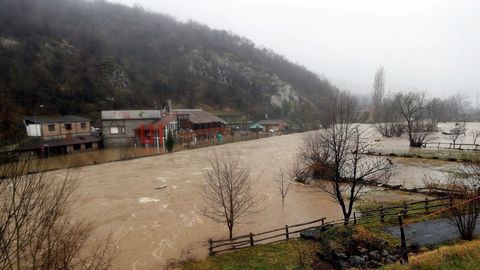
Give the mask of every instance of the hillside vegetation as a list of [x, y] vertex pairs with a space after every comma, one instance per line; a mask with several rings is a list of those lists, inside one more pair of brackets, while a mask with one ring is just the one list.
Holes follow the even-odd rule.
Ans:
[[4, 136], [19, 126], [22, 116], [26, 114], [78, 114], [96, 118], [100, 109], [162, 108], [167, 99], [172, 99], [176, 107], [201, 107], [205, 110], [231, 112], [255, 119], [263, 118], [266, 112], [271, 117], [287, 116], [291, 119], [312, 124], [318, 119], [318, 106], [326, 101], [335, 88], [326, 81], [299, 65], [293, 63], [268, 49], [258, 47], [250, 40], [225, 31], [215, 30], [194, 22], [182, 23], [166, 15], [148, 12], [139, 7], [133, 8], [101, 1], [59, 0], [0, 0], [0, 100], [1, 120], [0, 133]]

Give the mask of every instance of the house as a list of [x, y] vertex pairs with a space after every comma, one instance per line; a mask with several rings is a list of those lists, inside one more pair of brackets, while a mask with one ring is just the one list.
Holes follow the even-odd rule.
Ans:
[[101, 117], [102, 135], [105, 147], [110, 147], [132, 145], [140, 143], [139, 127], [151, 124], [154, 122], [162, 118], [162, 110], [117, 110], [115, 111], [101, 111]]
[[275, 132], [284, 131], [288, 128], [288, 124], [287, 122], [283, 120], [273, 119], [265, 119], [258, 122], [259, 125], [263, 126], [265, 131], [270, 131]]
[[48, 156], [56, 154], [64, 154], [78, 151], [98, 149], [101, 139], [100, 137], [92, 135], [89, 119], [73, 115], [67, 115], [63, 116], [29, 116], [24, 118], [23, 122], [25, 126], [28, 139], [26, 143], [22, 147], [22, 151], [31, 151], [40, 152], [44, 156]]
[[130, 145], [158, 146], [163, 145], [170, 130], [177, 138], [183, 142], [205, 138], [206, 139], [214, 138], [219, 132], [224, 134], [224, 125], [226, 124], [224, 120], [200, 109], [180, 109], [178, 110], [171, 110], [170, 112], [158, 110], [135, 110], [113, 111], [102, 111], [102, 135], [104, 139], [104, 144], [106, 147]]

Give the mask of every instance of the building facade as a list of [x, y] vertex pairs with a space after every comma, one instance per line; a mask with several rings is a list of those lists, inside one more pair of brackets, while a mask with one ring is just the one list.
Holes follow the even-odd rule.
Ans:
[[92, 136], [91, 132], [90, 119], [72, 115], [64, 116], [41, 116], [25, 117], [23, 121], [27, 135], [30, 139], [22, 147], [22, 151], [31, 151], [38, 152], [43, 156], [48, 156], [58, 154], [65, 154], [78, 151], [93, 150], [98, 149], [102, 138], [96, 136]]
[[137, 132], [139, 126], [143, 125], [147, 125], [159, 120], [162, 116], [162, 110], [120, 110], [118, 111], [101, 111], [102, 133], [103, 141], [105, 147], [111, 147], [140, 144], [140, 141]]

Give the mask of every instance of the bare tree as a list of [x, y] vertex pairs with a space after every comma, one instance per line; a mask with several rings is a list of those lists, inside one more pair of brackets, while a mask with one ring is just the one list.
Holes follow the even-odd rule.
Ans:
[[433, 98], [427, 103], [426, 108], [426, 117], [429, 121], [427, 128], [431, 130], [432, 131], [437, 131], [438, 122], [439, 122], [445, 110], [444, 102], [439, 98]]
[[275, 179], [274, 179], [276, 187], [281, 196], [282, 200], [282, 207], [284, 206], [285, 198], [287, 195], [292, 182], [291, 181], [289, 175], [284, 173], [283, 169], [280, 168], [279, 172]]
[[373, 182], [383, 182], [388, 180], [392, 163], [381, 157], [370, 157], [368, 153], [370, 146], [367, 134], [358, 125], [353, 123], [353, 114], [355, 110], [355, 104], [347, 92], [340, 92], [328, 111], [328, 116], [330, 120], [330, 124], [328, 128], [310, 133], [306, 137], [298, 155], [299, 160], [313, 177], [320, 178], [327, 180], [321, 186], [322, 190], [331, 195], [340, 205], [344, 218], [344, 222], [348, 224], [352, 211], [354, 203], [362, 195], [362, 191], [366, 184]]
[[477, 141], [480, 136], [480, 130], [476, 129], [478, 130], [473, 130], [470, 132], [472, 137], [473, 143], [474, 144], [476, 144]]
[[233, 230], [238, 221], [255, 211], [256, 206], [261, 202], [262, 198], [254, 191], [250, 177], [250, 168], [241, 164], [239, 158], [234, 157], [231, 153], [227, 151], [222, 158], [216, 152], [214, 157], [210, 162], [211, 170], [206, 170], [203, 175], [202, 189], [204, 201], [208, 205], [203, 209], [203, 214], [216, 222], [226, 224], [229, 231], [229, 238], [233, 238]]
[[[83, 221], [74, 221], [69, 214], [71, 207], [71, 197], [76, 188], [76, 181], [71, 175], [57, 176], [52, 173], [38, 172], [43, 170], [40, 162], [27, 157], [14, 162], [0, 165], [0, 269], [106, 269], [111, 268], [114, 250], [109, 240], [96, 246], [87, 248], [86, 243], [91, 237], [94, 228], [93, 224]], [[32, 171], [39, 173], [25, 174]]]
[[391, 97], [385, 97], [381, 103], [374, 112], [373, 118], [375, 127], [380, 134], [385, 137], [391, 137], [395, 136], [400, 137], [403, 133], [404, 127], [402, 123], [402, 116], [399, 111], [395, 102]]
[[397, 104], [399, 110], [406, 124], [409, 141], [411, 147], [421, 147], [423, 143], [427, 142], [430, 138], [432, 133], [433, 128], [428, 126], [427, 122], [425, 118], [425, 93], [421, 92], [410, 92], [406, 93], [397, 93], [395, 96], [395, 100]]
[[[457, 228], [463, 240], [473, 240], [476, 224], [480, 215], [480, 160], [476, 159], [476, 160], [464, 163], [454, 172], [448, 174], [446, 184], [443, 185], [448, 195], [444, 202], [450, 205], [447, 211], [447, 217]], [[439, 185], [431, 181], [427, 183], [427, 187], [435, 187]]]
[[451, 133], [449, 133], [448, 138], [452, 141], [453, 145], [454, 149], [455, 148], [457, 141], [461, 136], [461, 135], [465, 135], [466, 129], [466, 123], [464, 122], [460, 122], [462, 123], [455, 123], [455, 127], [451, 130]]
[[398, 110], [396, 105], [391, 97], [385, 97], [385, 72], [382, 66], [376, 71], [372, 92], [372, 96], [373, 112], [372, 119], [375, 127], [384, 137], [401, 136], [403, 131], [403, 127], [401, 123], [401, 116]]

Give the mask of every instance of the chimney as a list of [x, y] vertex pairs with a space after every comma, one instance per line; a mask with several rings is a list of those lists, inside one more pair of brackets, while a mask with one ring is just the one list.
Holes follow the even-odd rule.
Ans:
[[168, 99], [167, 102], [167, 112], [170, 113], [171, 113], [172, 109], [172, 103], [171, 99]]

